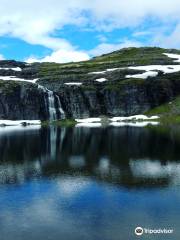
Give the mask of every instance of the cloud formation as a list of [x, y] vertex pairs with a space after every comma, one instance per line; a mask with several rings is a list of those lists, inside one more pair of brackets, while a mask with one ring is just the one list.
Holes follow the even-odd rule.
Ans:
[[178, 24], [177, 24], [175, 28], [168, 34], [167, 34], [162, 31], [159, 32], [157, 31], [153, 38], [153, 43], [154, 45], [158, 45], [162, 47], [169, 48], [180, 48], [180, 23]]
[[[62, 51], [65, 51], [65, 61], [74, 57], [74, 60], [89, 57], [81, 51], [78, 53], [80, 47], [74, 46], [68, 41], [59, 35], [57, 38], [56, 31], [61, 30], [66, 26], [77, 26], [80, 28], [87, 28], [93, 31], [106, 32], [116, 29], [130, 28], [130, 29], [140, 33], [133, 36], [138, 37], [142, 36], [143, 32], [147, 32], [148, 29], [143, 29], [143, 31], [137, 31], [137, 28], [142, 27], [143, 23], [151, 22], [153, 24], [159, 23], [159, 29], [156, 36], [152, 35], [149, 38], [151, 42], [157, 45], [180, 47], [180, 36], [179, 31], [180, 27], [180, 0], [174, 0], [169, 1], [159, 0], [153, 0], [149, 1], [141, 0], [116, 0], [106, 1], [105, 5], [103, 0], [60, 0], [44, 0], [33, 0], [29, 1], [19, 0], [8, 1], [4, 0], [0, 0], [0, 36], [9, 36], [21, 39], [31, 44], [39, 44], [51, 49], [53, 51], [52, 55], [45, 57], [50, 60], [58, 58], [55, 57], [61, 56]], [[138, 46], [139, 42], [131, 39], [117, 44], [108, 43], [104, 43], [98, 46], [89, 52], [92, 54], [97, 54], [116, 49], [127, 45], [129, 46], [128, 42]], [[169, 25], [172, 29], [168, 37], [164, 30], [164, 26]]]
[[4, 60], [5, 59], [3, 55], [1, 53], [0, 55], [0, 60]]
[[120, 49], [122, 48], [133, 47], [140, 47], [141, 45], [141, 43], [137, 41], [135, 41], [123, 40], [122, 42], [113, 44], [109, 43], [102, 43], [100, 44], [95, 48], [87, 52], [92, 56], [96, 56], [101, 55], [105, 53], [109, 53]]
[[54, 62], [59, 63], [76, 62], [89, 60], [89, 58], [90, 58], [88, 54], [81, 51], [77, 51], [73, 50], [72, 51], [68, 50], [56, 50], [58, 51], [54, 51], [52, 54], [45, 57], [44, 58], [30, 57], [28, 59], [24, 60], [29, 63], [38, 62]]

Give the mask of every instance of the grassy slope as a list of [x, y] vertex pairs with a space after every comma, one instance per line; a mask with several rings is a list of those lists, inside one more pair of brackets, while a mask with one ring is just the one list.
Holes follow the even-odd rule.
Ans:
[[162, 122], [167, 123], [180, 123], [180, 96], [174, 99], [174, 100], [170, 102], [159, 106], [147, 112], [147, 115], [159, 115], [161, 119]]
[[75, 63], [60, 64], [54, 63], [42, 63], [33, 65], [38, 69], [39, 77], [45, 77], [52, 76], [50, 77], [58, 80], [61, 75], [65, 75], [68, 77], [73, 77], [74, 75], [82, 77], [89, 72], [100, 71], [104, 70], [108, 68], [122, 67], [142, 65], [165, 64], [173, 64], [173, 60], [162, 54], [165, 53], [176, 53], [180, 54], [180, 51], [176, 50], [172, 50], [160, 48], [150, 47], [152, 48], [127, 48], [94, 58], [88, 61], [86, 61]]

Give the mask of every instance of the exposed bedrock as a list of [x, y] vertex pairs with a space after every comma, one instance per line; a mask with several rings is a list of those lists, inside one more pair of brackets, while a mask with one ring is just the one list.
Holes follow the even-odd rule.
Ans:
[[40, 89], [36, 86], [30, 83], [15, 82], [7, 81], [0, 81], [0, 119], [8, 119], [15, 120], [30, 119], [28, 120], [40, 119], [44, 120], [48, 118], [48, 113], [46, 109], [44, 98], [44, 93], [42, 89]]

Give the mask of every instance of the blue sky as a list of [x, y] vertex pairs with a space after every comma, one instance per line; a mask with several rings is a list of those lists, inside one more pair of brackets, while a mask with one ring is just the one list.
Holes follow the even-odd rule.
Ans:
[[31, 62], [36, 61], [47, 61], [64, 62], [86, 60], [93, 56], [113, 51], [125, 47], [138, 46], [159, 46], [169, 48], [180, 48], [180, 0], [175, 0], [168, 1], [160, 0], [113, 0], [109, 1], [101, 0], [71, 0], [67, 1], [63, 0], [41, 0], [37, 1], [33, 0], [26, 1], [22, 0], [14, 0], [8, 3], [7, 0], [0, 0], [0, 59], [13, 59], [27, 61]]

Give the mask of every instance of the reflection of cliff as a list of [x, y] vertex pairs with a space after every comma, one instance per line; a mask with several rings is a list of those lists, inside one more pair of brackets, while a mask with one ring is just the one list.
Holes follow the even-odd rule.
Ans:
[[[36, 177], [65, 174], [87, 175], [92, 176], [102, 180], [121, 184], [125, 186], [139, 186], [167, 184], [171, 181], [174, 174], [178, 179], [178, 171], [180, 164], [178, 161], [180, 160], [178, 152], [180, 141], [178, 137], [178, 128], [174, 133], [174, 129], [161, 129], [161, 132], [157, 129], [123, 127], [119, 128], [110, 127], [104, 128], [60, 128], [52, 127], [35, 130], [3, 133], [0, 136], [0, 153], [1, 157], [0, 172], [0, 182], [19, 182]], [[176, 182], [173, 178], [173, 183]]]

